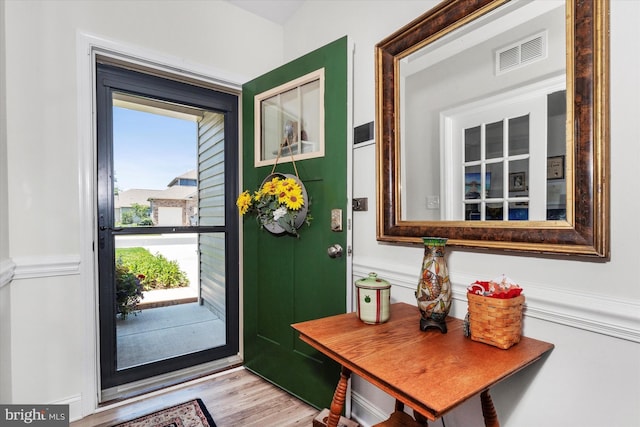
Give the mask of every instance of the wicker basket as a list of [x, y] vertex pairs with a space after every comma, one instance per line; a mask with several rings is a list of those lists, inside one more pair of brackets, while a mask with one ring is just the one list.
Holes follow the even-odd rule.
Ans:
[[515, 298], [505, 299], [501, 299], [482, 296], [470, 293], [468, 293], [468, 304], [470, 335], [472, 340], [481, 342], [495, 346], [502, 349], [507, 349], [520, 341], [522, 326], [522, 312], [525, 298], [523, 294]]

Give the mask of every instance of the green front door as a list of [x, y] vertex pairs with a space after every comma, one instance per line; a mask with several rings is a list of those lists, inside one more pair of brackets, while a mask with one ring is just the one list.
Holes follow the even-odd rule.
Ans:
[[[300, 238], [289, 235], [274, 235], [258, 226], [254, 217], [243, 217], [243, 242], [244, 356], [246, 367], [302, 399], [319, 408], [328, 406], [339, 377], [339, 367], [300, 340], [289, 325], [294, 323], [346, 312], [346, 250], [341, 257], [328, 257], [328, 248], [336, 244], [346, 249], [346, 223], [341, 231], [332, 230], [332, 211], [346, 221], [347, 197], [346, 187], [347, 121], [347, 39], [344, 37], [253, 80], [243, 85], [243, 189], [255, 190], [272, 171], [273, 165], [255, 166], [255, 96], [319, 70], [324, 70], [324, 154], [318, 157], [296, 159], [294, 164], [287, 152], [283, 152], [276, 166], [276, 173], [297, 174], [305, 186], [311, 202], [309, 208], [312, 219], [310, 226], [304, 225], [299, 230]], [[281, 129], [280, 122], [272, 126], [266, 123], [257, 125], [259, 134]], [[302, 119], [301, 124], [311, 130], [314, 124]], [[277, 114], [265, 115], [265, 119], [277, 121]]]

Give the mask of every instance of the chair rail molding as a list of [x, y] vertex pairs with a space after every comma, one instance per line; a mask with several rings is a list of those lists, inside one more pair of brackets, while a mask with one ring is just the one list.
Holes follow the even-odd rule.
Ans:
[[12, 260], [15, 262], [15, 269], [13, 279], [14, 280], [59, 276], [78, 275], [79, 273], [80, 259], [79, 255], [46, 255], [44, 256], [33, 256], [17, 257]]
[[0, 289], [9, 284], [13, 280], [15, 272], [15, 268], [16, 266], [14, 262], [10, 259], [4, 259], [0, 261]]
[[[544, 286], [538, 283], [528, 282], [519, 283], [526, 291], [526, 299], [524, 316], [534, 318], [634, 342], [640, 342], [640, 301], [611, 298], [604, 295], [583, 293]], [[372, 271], [389, 281], [391, 285], [409, 289], [413, 292], [417, 285], [418, 270], [410, 274], [403, 271], [397, 265], [384, 262], [378, 259], [358, 259], [353, 262], [353, 280], [366, 277]], [[468, 274], [450, 274], [454, 300], [466, 306], [467, 300], [466, 296], [468, 284], [472, 283], [478, 279]]]

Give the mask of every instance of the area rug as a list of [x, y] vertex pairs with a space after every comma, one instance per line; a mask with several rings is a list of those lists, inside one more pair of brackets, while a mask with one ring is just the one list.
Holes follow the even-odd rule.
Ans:
[[195, 399], [190, 401], [162, 410], [119, 424], [113, 427], [217, 427], [201, 399]]

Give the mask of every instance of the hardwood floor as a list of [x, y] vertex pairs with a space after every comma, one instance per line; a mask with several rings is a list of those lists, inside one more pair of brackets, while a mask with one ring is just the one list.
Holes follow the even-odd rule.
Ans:
[[107, 408], [97, 413], [70, 424], [70, 427], [106, 427], [144, 415], [195, 398], [202, 399], [218, 427], [236, 427], [255, 426], [268, 427], [311, 426], [315, 417], [319, 411], [313, 407], [297, 399], [258, 376], [242, 368], [236, 369], [205, 379], [174, 387], [165, 392], [157, 392], [133, 402]]

